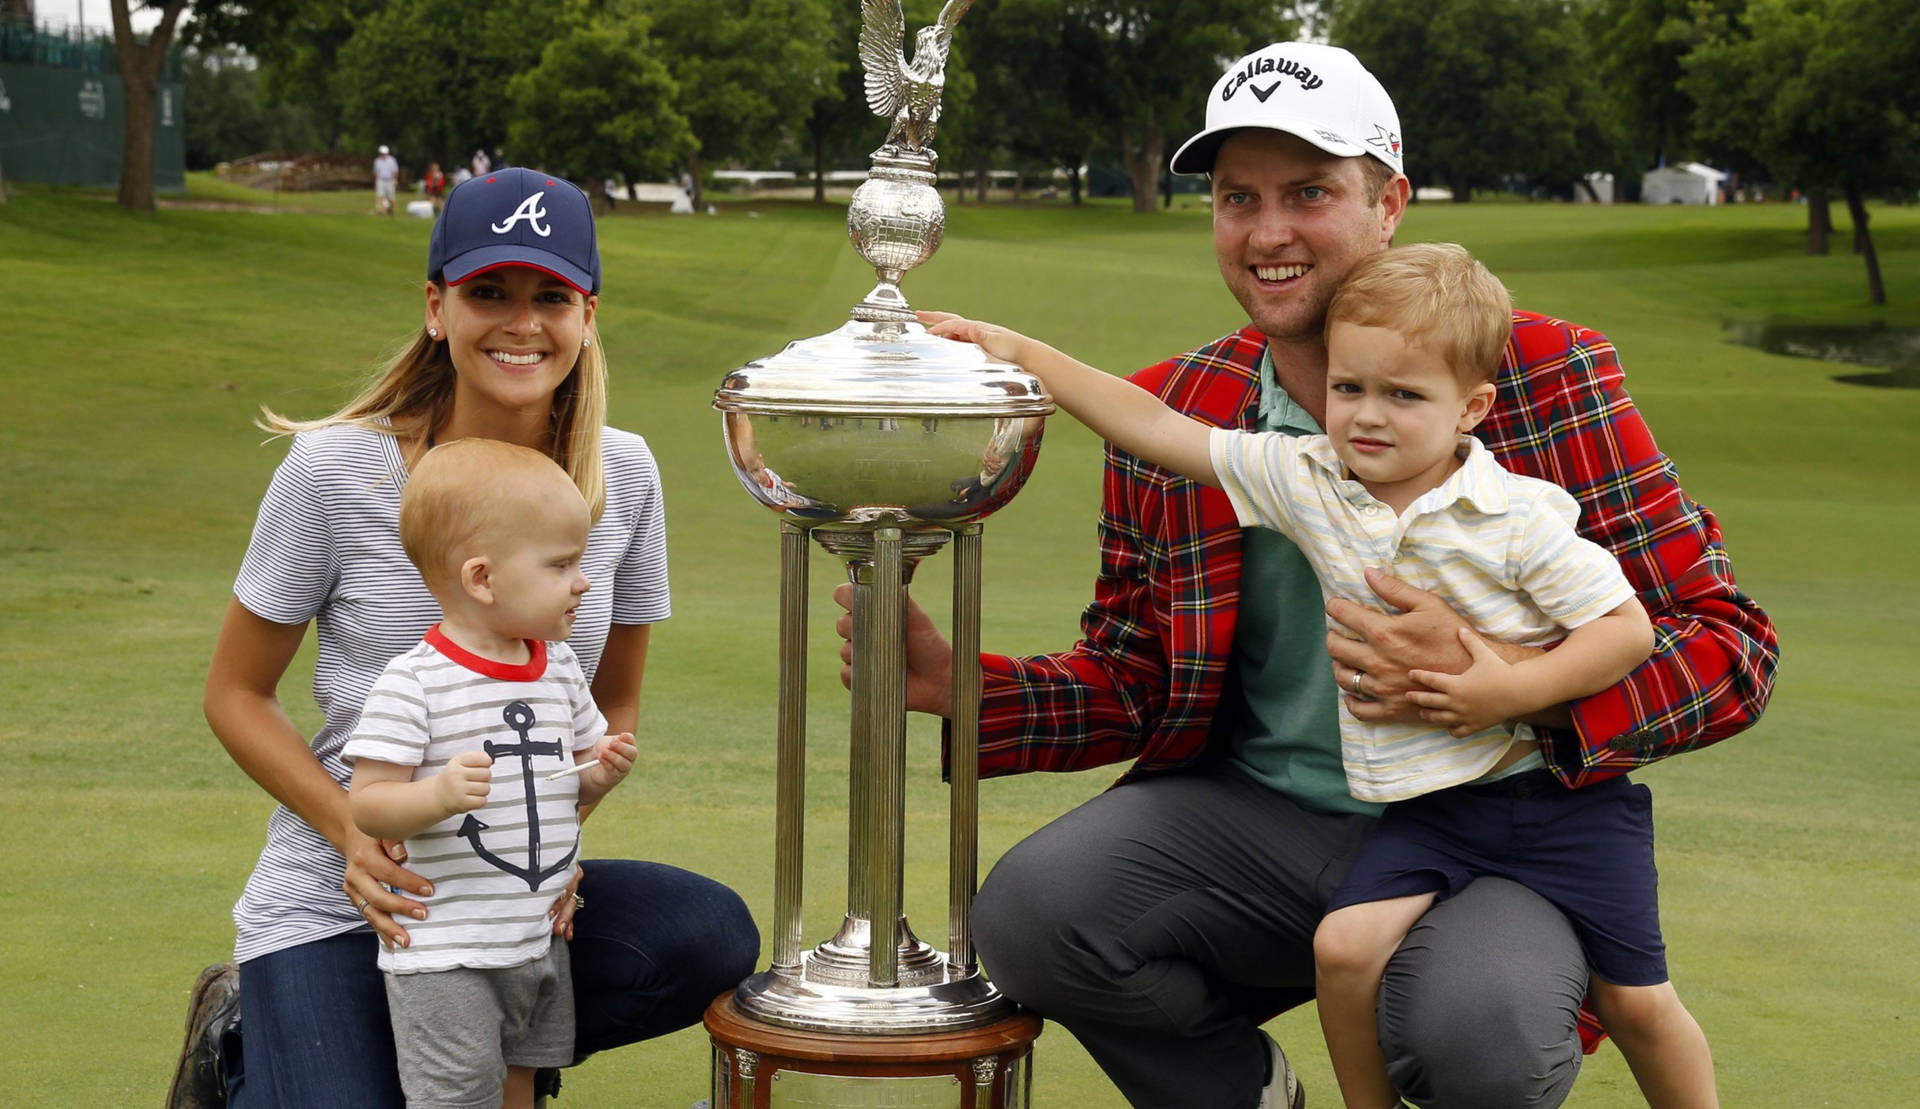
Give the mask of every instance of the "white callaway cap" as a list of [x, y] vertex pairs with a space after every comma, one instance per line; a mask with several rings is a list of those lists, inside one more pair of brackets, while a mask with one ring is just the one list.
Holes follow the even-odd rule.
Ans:
[[1245, 128], [1264, 128], [1288, 133], [1340, 157], [1372, 155], [1396, 171], [1403, 171], [1399, 118], [1390, 98], [1377, 79], [1348, 50], [1316, 43], [1288, 42], [1269, 45], [1234, 62], [1212, 88], [1207, 103], [1205, 127], [1175, 151], [1169, 167], [1175, 174], [1194, 175], [1210, 173], [1220, 144], [1230, 132]]

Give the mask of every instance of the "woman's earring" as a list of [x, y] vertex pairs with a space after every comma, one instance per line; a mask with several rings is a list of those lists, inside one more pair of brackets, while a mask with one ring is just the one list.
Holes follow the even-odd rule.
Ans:
[[437, 328], [430, 327], [426, 330], [431, 340], [437, 340], [438, 336]]
[[582, 347], [583, 349], [590, 348], [592, 344], [591, 338], [583, 338]]

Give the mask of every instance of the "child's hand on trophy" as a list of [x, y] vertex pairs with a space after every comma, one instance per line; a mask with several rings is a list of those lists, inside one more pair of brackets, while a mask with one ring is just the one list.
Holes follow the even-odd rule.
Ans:
[[965, 318], [951, 313], [936, 311], [919, 311], [915, 314], [932, 335], [976, 344], [997, 359], [1024, 366], [1030, 355], [1028, 347], [1033, 341], [1020, 333], [993, 323]]

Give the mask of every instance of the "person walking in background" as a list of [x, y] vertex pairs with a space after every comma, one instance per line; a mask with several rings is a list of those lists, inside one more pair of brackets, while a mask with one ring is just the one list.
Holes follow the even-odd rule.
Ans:
[[423, 192], [436, 214], [440, 211], [447, 185], [446, 176], [436, 160], [430, 163], [426, 173], [423, 178]]
[[397, 161], [385, 144], [378, 147], [378, 154], [373, 163], [373, 168], [376, 196], [376, 211], [381, 214], [394, 215], [399, 168]]
[[[266, 412], [262, 426], [293, 441], [267, 489], [209, 665], [203, 704], [212, 730], [236, 763], [278, 801], [260, 858], [235, 908], [239, 1035], [232, 1036], [234, 965], [215, 965], [197, 983], [169, 1109], [231, 1103], [239, 1109], [398, 1109], [404, 1102], [377, 948], [410, 943], [409, 927], [433, 927], [430, 884], [409, 867], [403, 845], [362, 833], [351, 817], [342, 750], [388, 661], [416, 646], [444, 613], [404, 553], [398, 511], [413, 468], [433, 446], [468, 438], [500, 439], [545, 454], [567, 473], [595, 518], [580, 564], [591, 589], [580, 599], [568, 642], [611, 733], [636, 733], [652, 624], [670, 615], [664, 511], [657, 464], [641, 436], [605, 426], [607, 361], [594, 327], [602, 275], [590, 203], [575, 184], [515, 169], [453, 188], [429, 239], [422, 324], [378, 378], [332, 416], [301, 421]], [[693, 1025], [714, 996], [753, 972], [759, 934], [741, 897], [716, 881], [660, 863], [590, 858], [552, 901], [552, 935], [568, 942], [574, 989], [575, 1059]], [[277, 690], [311, 623], [318, 639], [313, 688], [326, 722], [310, 742], [292, 726]]]

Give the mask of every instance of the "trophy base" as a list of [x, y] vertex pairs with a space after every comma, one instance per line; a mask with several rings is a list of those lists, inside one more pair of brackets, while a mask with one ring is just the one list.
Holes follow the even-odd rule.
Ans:
[[743, 1018], [801, 1031], [864, 1037], [956, 1032], [992, 1024], [1014, 1014], [1017, 1009], [978, 974], [956, 980], [880, 988], [837, 984], [770, 969], [746, 979], [732, 994]]
[[735, 993], [721, 995], [708, 1007], [704, 1022], [713, 1045], [712, 1109], [803, 1109], [877, 1107], [900, 1109], [1030, 1109], [1032, 1046], [1043, 1028], [1039, 1016], [1018, 1011], [985, 1025], [955, 1031], [882, 1035], [815, 1032], [766, 1024], [742, 1011]]

